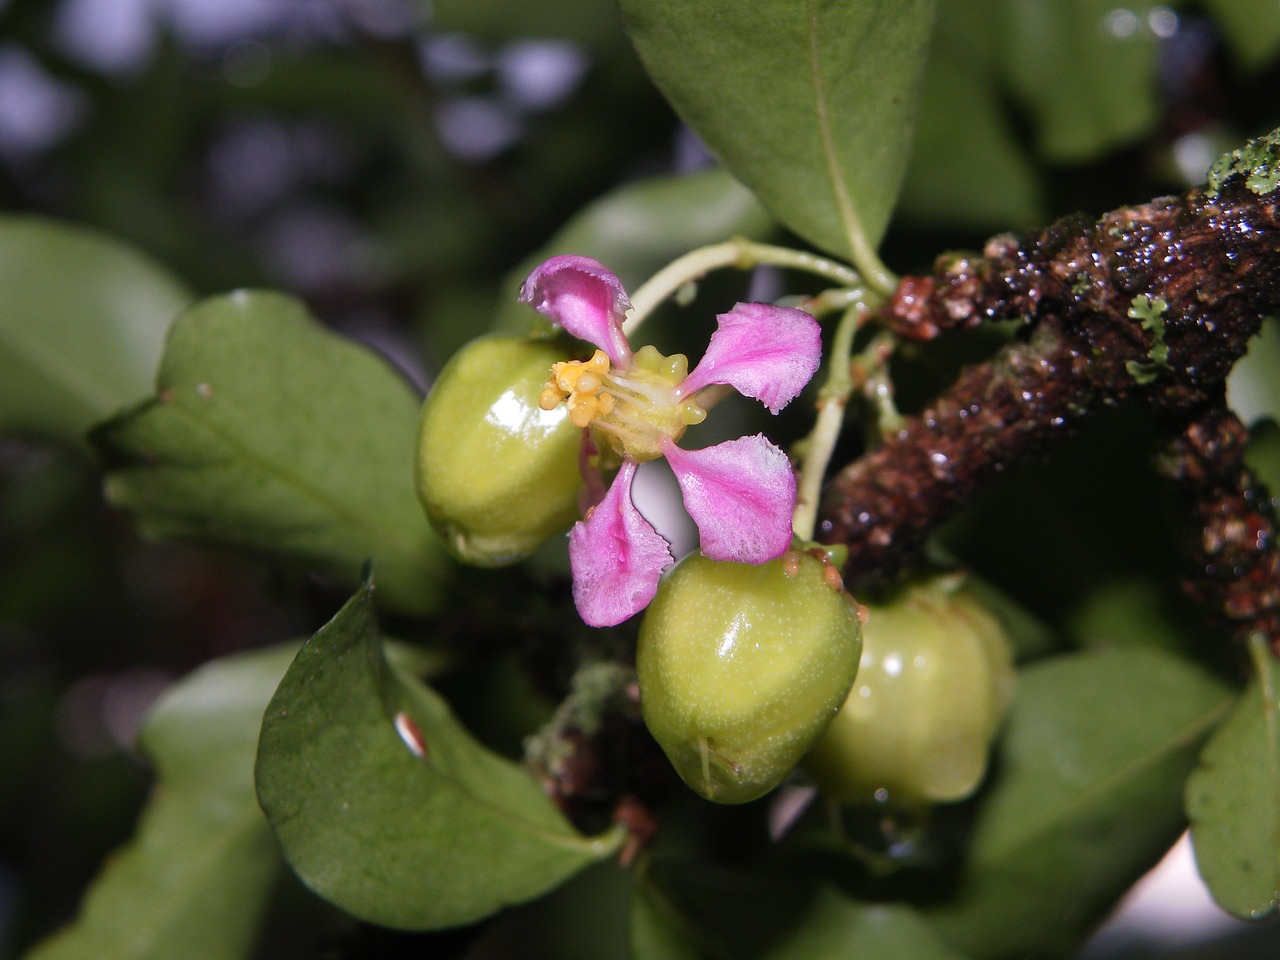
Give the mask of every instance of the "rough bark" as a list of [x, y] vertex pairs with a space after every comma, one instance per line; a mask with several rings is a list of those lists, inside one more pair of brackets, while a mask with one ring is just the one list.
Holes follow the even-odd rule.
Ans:
[[1277, 519], [1268, 491], [1252, 476], [1243, 461], [1248, 432], [1237, 417], [1220, 404], [1203, 411], [1170, 437], [1158, 463], [1163, 473], [1178, 481], [1186, 501], [1186, 550], [1190, 572], [1183, 585], [1186, 592], [1214, 613], [1242, 640], [1257, 632], [1270, 640], [1274, 653], [1280, 657], [1280, 553], [1277, 549]]
[[977, 258], [942, 257], [930, 277], [906, 278], [876, 318], [905, 338], [928, 339], [950, 330], [999, 319], [1024, 319], [1024, 335], [988, 362], [968, 368], [931, 407], [832, 478], [825, 495], [819, 539], [848, 545], [846, 576], [851, 585], [892, 573], [911, 560], [925, 539], [999, 472], [1041, 454], [1107, 404], [1141, 403], [1170, 434], [1166, 470], [1187, 489], [1201, 547], [1192, 552], [1197, 571], [1188, 579], [1188, 592], [1215, 606], [1241, 633], [1262, 628], [1279, 643], [1280, 573], [1275, 544], [1276, 519], [1270, 500], [1242, 466], [1243, 427], [1224, 409], [1224, 381], [1266, 315], [1280, 313], [1280, 191], [1258, 192], [1257, 174], [1227, 176], [1214, 192], [1204, 189], [1114, 211], [1094, 222], [1072, 217], [1028, 238], [996, 237]]

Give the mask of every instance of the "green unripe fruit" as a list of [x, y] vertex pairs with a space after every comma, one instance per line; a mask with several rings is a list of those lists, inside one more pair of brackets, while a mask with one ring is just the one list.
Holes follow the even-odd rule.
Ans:
[[844, 706], [803, 765], [826, 795], [845, 801], [877, 801], [904, 807], [959, 800], [973, 793], [985, 774], [990, 746], [1011, 696], [1013, 677], [1009, 641], [999, 622], [951, 578], [938, 578], [909, 588], [888, 604], [868, 603], [859, 674]]
[[549, 411], [539, 408], [539, 398], [554, 362], [564, 359], [564, 348], [553, 343], [506, 337], [484, 337], [468, 343], [445, 366], [423, 406], [417, 462], [417, 488], [426, 513], [449, 549], [461, 560], [479, 566], [497, 566], [521, 560], [552, 535], [570, 525], [578, 515], [580, 429], [573, 426], [563, 405]]
[[761, 796], [787, 776], [831, 720], [846, 697], [859, 665], [860, 635], [857, 607], [821, 559], [792, 550], [780, 558], [760, 565], [712, 561], [695, 552], [668, 571], [644, 616], [636, 652], [642, 712], [647, 726], [685, 782], [701, 796], [723, 803], [740, 803]]

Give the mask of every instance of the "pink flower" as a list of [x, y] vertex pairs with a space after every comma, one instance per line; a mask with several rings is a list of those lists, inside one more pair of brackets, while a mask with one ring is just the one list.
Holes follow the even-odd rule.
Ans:
[[600, 348], [590, 360], [555, 363], [541, 402], [546, 410], [566, 402], [573, 423], [588, 430], [593, 448], [620, 461], [619, 471], [604, 495], [571, 530], [569, 546], [576, 606], [587, 624], [603, 627], [620, 623], [644, 608], [654, 596], [662, 571], [673, 562], [668, 544], [632, 504], [631, 487], [639, 463], [665, 456], [679, 484], [686, 509], [698, 527], [702, 553], [713, 559], [762, 564], [790, 548], [796, 484], [788, 456], [762, 435], [744, 437], [695, 451], [677, 446], [686, 429], [706, 417], [696, 394], [712, 384], [728, 385], [776, 413], [799, 394], [818, 368], [821, 353], [820, 328], [810, 315], [798, 309], [742, 302], [721, 316], [702, 359], [690, 373], [684, 356], [665, 357], [649, 346], [633, 352], [621, 325], [631, 305], [616, 275], [589, 257], [559, 256], [544, 262], [526, 280], [519, 297], [571, 334]]

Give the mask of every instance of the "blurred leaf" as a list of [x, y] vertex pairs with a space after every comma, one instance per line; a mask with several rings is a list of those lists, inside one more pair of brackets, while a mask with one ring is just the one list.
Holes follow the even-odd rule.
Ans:
[[89, 230], [38, 218], [0, 217], [0, 431], [29, 430], [79, 442], [91, 425], [148, 395], [166, 332], [174, 317], [192, 301], [192, 294], [162, 268], [129, 247]]
[[599, 51], [617, 46], [622, 40], [621, 27], [614, 4], [605, 0], [542, 0], [535, 4], [512, 3], [507, 0], [430, 0], [428, 5], [434, 25], [449, 30], [459, 30], [475, 34], [490, 42], [536, 38], [568, 39]]
[[619, 869], [615, 863], [602, 862], [584, 870], [548, 895], [526, 905], [509, 910], [486, 925], [484, 930], [468, 947], [465, 960], [632, 960], [625, 937], [619, 934], [626, 929], [630, 909], [633, 871]]
[[1081, 597], [1070, 612], [1068, 627], [1070, 634], [1079, 646], [1148, 645], [1163, 648], [1171, 652], [1182, 652], [1200, 637], [1169, 603], [1170, 585], [1153, 577], [1128, 576], [1100, 578], [1092, 590]]
[[201, 960], [240, 960], [248, 954], [272, 886], [283, 866], [268, 824], [258, 807], [253, 784], [253, 759], [263, 710], [297, 648], [292, 645], [212, 661], [167, 691], [151, 710], [140, 737], [140, 746], [156, 767], [157, 784], [132, 842], [114, 855], [92, 886], [73, 924], [36, 948], [26, 960], [167, 960], [191, 955], [197, 943]]
[[1199, 766], [1186, 783], [1187, 813], [1192, 825], [1192, 842], [1201, 875], [1219, 905], [1240, 917], [1254, 919], [1273, 912], [1280, 901], [1280, 667], [1259, 640], [1254, 654], [1258, 673], [1203, 750]]
[[1273, 502], [1280, 496], [1280, 425], [1274, 419], [1266, 418], [1255, 423], [1250, 430], [1250, 438], [1246, 447], [1245, 458], [1246, 464], [1267, 487]]
[[746, 872], [726, 870], [691, 861], [659, 856], [649, 862], [634, 887], [630, 935], [634, 960], [842, 960], [849, 957], [873, 957], [877, 960], [961, 960], [961, 956], [942, 943], [927, 922], [913, 909], [899, 905], [858, 903], [827, 887], [781, 876], [775, 871]]
[[1185, 827], [1179, 796], [1200, 744], [1230, 703], [1230, 694], [1220, 684], [1179, 658], [1148, 648], [1116, 648], [1051, 658], [1022, 671], [995, 768], [997, 776], [982, 800], [959, 886], [952, 897], [926, 912], [946, 939], [975, 959], [1055, 955], [1070, 952], [1141, 874], [1153, 866]]
[[1228, 401], [1232, 409], [1244, 423], [1251, 424], [1261, 417], [1280, 418], [1280, 379], [1274, 374], [1280, 367], [1280, 322], [1273, 318], [1265, 318], [1258, 335], [1250, 340], [1247, 353], [1233, 367], [1227, 381]]
[[1035, 171], [1028, 153], [1016, 138], [1008, 110], [996, 86], [995, 48], [990, 39], [993, 29], [990, 5], [965, 5], [943, 2], [922, 88], [916, 136], [904, 182], [899, 213], [926, 228], [949, 227], [979, 231], [1030, 228], [1045, 220]]
[[1255, 70], [1267, 65], [1280, 50], [1280, 5], [1268, 0], [1205, 0], [1205, 6], [1212, 14], [1239, 58], [1247, 69]]
[[848, 2], [764, 0], [749, 4], [725, 0], [620, 0], [626, 28], [651, 76], [678, 112], [733, 174], [754, 190], [779, 221], [811, 243], [861, 265], [869, 263], [891, 214], [905, 166], [934, 7], [933, 0], [852, 0]]
[[1040, 151], [1054, 162], [1078, 162], [1092, 159], [1107, 150], [1132, 142], [1146, 132], [1157, 119], [1155, 37], [1150, 14], [1158, 3], [1146, 2], [1119, 6], [1111, 0], [1000, 0], [1000, 45], [1006, 82], [1032, 115]]
[[690, 175], [654, 178], [626, 184], [587, 206], [566, 224], [548, 242], [507, 276], [495, 326], [498, 331], [525, 332], [536, 316], [528, 306], [517, 302], [518, 292], [526, 277], [538, 264], [552, 256], [569, 253], [592, 256], [609, 266], [631, 291], [673, 259], [697, 247], [717, 242], [732, 236], [763, 237], [773, 230], [773, 221], [750, 192], [724, 170], [714, 169]]
[[428, 613], [440, 602], [443, 555], [418, 504], [412, 475], [420, 398], [390, 366], [363, 347], [326, 331], [294, 300], [279, 294], [243, 291], [203, 301], [178, 319], [167, 343], [154, 398], [95, 431], [94, 438], [108, 460], [107, 495], [112, 502], [132, 512], [144, 533], [161, 539], [192, 540], [260, 550], [290, 557], [333, 571], [355, 582], [366, 559], [373, 558], [389, 604], [408, 613]]
[[409, 929], [434, 929], [464, 924], [545, 893], [588, 864], [611, 855], [620, 835], [591, 839], [578, 836], [525, 770], [482, 747], [456, 722], [443, 699], [382, 657], [380, 635], [371, 608], [371, 587], [366, 585], [300, 652], [272, 700], [263, 725], [257, 768], [259, 798], [291, 865], [309, 888], [357, 917], [385, 926]]

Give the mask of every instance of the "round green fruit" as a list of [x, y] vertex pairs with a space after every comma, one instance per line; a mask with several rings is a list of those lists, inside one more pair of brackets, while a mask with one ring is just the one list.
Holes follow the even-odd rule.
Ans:
[[811, 555], [793, 551], [761, 565], [713, 561], [695, 552], [668, 571], [644, 616], [636, 652], [642, 712], [647, 726], [682, 778], [700, 795], [722, 803], [740, 803], [759, 797], [777, 785], [797, 764], [843, 704], [859, 665], [860, 631], [857, 606], [828, 573], [827, 563]]
[[445, 366], [423, 405], [417, 461], [417, 489], [429, 519], [455, 557], [478, 566], [499, 566], [520, 560], [578, 517], [580, 430], [571, 424], [564, 405], [546, 412], [539, 407], [539, 398], [554, 362], [564, 359], [564, 348], [553, 342], [507, 337], [484, 337], [468, 343]]
[[825, 794], [842, 801], [874, 801], [904, 807], [959, 800], [973, 793], [985, 775], [990, 747], [1012, 693], [1013, 675], [1009, 641], [999, 622], [952, 578], [940, 577], [909, 587], [888, 604], [868, 603], [859, 674], [844, 706], [802, 765]]

